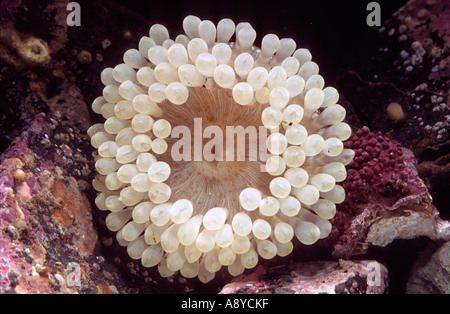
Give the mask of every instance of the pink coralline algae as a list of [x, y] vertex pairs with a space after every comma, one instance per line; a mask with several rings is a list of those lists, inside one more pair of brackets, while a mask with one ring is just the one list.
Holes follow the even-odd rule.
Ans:
[[[93, 266], [96, 259], [93, 255], [98, 236], [93, 224], [93, 218], [89, 201], [85, 192], [81, 189], [83, 180], [83, 167], [89, 168], [89, 161], [76, 154], [75, 144], [81, 147], [81, 135], [75, 129], [67, 135], [72, 139], [70, 143], [61, 139], [68, 131], [46, 115], [38, 115], [31, 122], [18, 139], [0, 157], [0, 293], [76, 293], [82, 291], [97, 291], [104, 281], [93, 280], [87, 274], [83, 278], [83, 282], [76, 286], [69, 286], [65, 279], [70, 273], [66, 266], [73, 262], [87, 269], [89, 273], [95, 274], [96, 270]], [[54, 160], [58, 153], [65, 150], [65, 145], [71, 145], [72, 154], [64, 154], [64, 159]]]
[[359, 204], [370, 204], [376, 203], [382, 204], [388, 207], [396, 207], [395, 203], [405, 196], [413, 194], [421, 194], [425, 193], [427, 189], [422, 183], [413, 167], [408, 167], [408, 164], [413, 161], [414, 157], [397, 142], [384, 137], [381, 132], [370, 132], [369, 128], [363, 127], [351, 136], [344, 144], [346, 148], [352, 148], [355, 152], [355, 157], [349, 165], [347, 170], [348, 178], [344, 185], [347, 192], [347, 201], [345, 204], [350, 212], [354, 212], [359, 210]]
[[355, 152], [355, 157], [348, 166], [347, 178], [343, 185], [346, 191], [346, 201], [339, 205], [336, 215], [332, 222], [333, 228], [330, 238], [334, 248], [334, 256], [343, 258], [362, 253], [371, 245], [385, 246], [397, 238], [409, 239], [424, 235], [434, 239], [441, 238], [445, 239], [450, 238], [450, 223], [440, 219], [425, 185], [418, 175], [416, 168], [416, 161], [411, 151], [403, 147], [397, 142], [384, 137], [380, 132], [371, 132], [368, 127], [363, 127], [353, 134], [344, 144], [346, 148], [352, 148]]

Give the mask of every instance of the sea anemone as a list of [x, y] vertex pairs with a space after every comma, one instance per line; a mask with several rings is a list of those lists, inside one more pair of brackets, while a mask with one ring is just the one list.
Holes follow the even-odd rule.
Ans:
[[21, 42], [16, 42], [17, 50], [19, 55], [25, 60], [31, 63], [36, 64], [42, 64], [46, 62], [50, 59], [49, 49], [46, 43], [42, 40], [34, 37], [30, 37]]
[[47, 43], [41, 39], [33, 36], [27, 36], [26, 38], [22, 38], [23, 36], [11, 26], [5, 26], [0, 33], [0, 54], [3, 60], [18, 69], [24, 66], [40, 66], [45, 64], [50, 61], [50, 49]]
[[[105, 123], [94, 124], [88, 131], [92, 144], [98, 151], [95, 164], [98, 174], [92, 185], [100, 192], [95, 201], [99, 209], [112, 211], [106, 218], [107, 228], [116, 232], [118, 244], [125, 246], [132, 259], [140, 259], [144, 267], [158, 266], [161, 275], [166, 278], [178, 271], [186, 278], [198, 277], [202, 282], [209, 282], [224, 265], [233, 277], [256, 266], [259, 258], [272, 260], [276, 255], [286, 256], [292, 252], [296, 239], [307, 246], [329, 235], [337, 203], [344, 201], [345, 191], [338, 183], [346, 178], [346, 166], [354, 156], [353, 150], [344, 148], [342, 142], [351, 136], [351, 128], [343, 122], [346, 112], [337, 102], [339, 97], [336, 88], [327, 87], [308, 49], [296, 49], [295, 40], [271, 34], [262, 37], [261, 48], [255, 47], [256, 32], [248, 22], [236, 24], [231, 19], [222, 19], [217, 24], [188, 15], [183, 22], [184, 33], [172, 40], [165, 26], [157, 24], [150, 28], [149, 36], [141, 37], [138, 49], [127, 50], [120, 65], [102, 70], [101, 80], [104, 84], [103, 95], [93, 100], [92, 109], [106, 119]], [[257, 150], [249, 149], [256, 141], [260, 144]], [[227, 142], [219, 137], [228, 134]]]

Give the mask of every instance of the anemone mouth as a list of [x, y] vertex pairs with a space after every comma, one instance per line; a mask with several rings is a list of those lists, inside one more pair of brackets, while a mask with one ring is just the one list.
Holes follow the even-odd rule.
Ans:
[[32, 37], [25, 40], [20, 44], [20, 48], [18, 51], [21, 56], [26, 59], [34, 63], [43, 63], [49, 60], [49, 49], [46, 43], [39, 39]]
[[[267, 183], [272, 179], [271, 175], [261, 170], [264, 165], [263, 160], [257, 156], [258, 151], [257, 132], [258, 128], [263, 127], [261, 120], [262, 105], [256, 103], [251, 106], [240, 106], [235, 103], [230, 90], [212, 87], [189, 87], [189, 99], [181, 106], [173, 104], [167, 100], [160, 104], [163, 111], [161, 118], [170, 121], [173, 131], [180, 127], [182, 131], [187, 131], [187, 144], [180, 148], [180, 136], [166, 139], [170, 153], [161, 155], [159, 160], [163, 161], [170, 165], [171, 174], [166, 183], [172, 188], [172, 199], [188, 199], [195, 205], [197, 214], [205, 215], [209, 209], [216, 207], [228, 208], [229, 213], [225, 222], [231, 224], [231, 219], [240, 209], [239, 192], [248, 187], [255, 187], [266, 195], [270, 194]], [[231, 141], [225, 139], [228, 131], [232, 137]], [[226, 195], [227, 197], [214, 197], [217, 195]], [[209, 127], [213, 132], [207, 133]], [[242, 130], [242, 134], [236, 131]]]
[[[345, 193], [338, 183], [346, 178], [345, 166], [353, 159], [353, 151], [343, 148], [342, 141], [350, 137], [350, 127], [344, 122], [345, 110], [338, 103], [338, 93], [333, 87], [327, 87], [307, 49], [297, 49], [293, 39], [280, 39], [274, 34], [264, 35], [260, 48], [255, 46], [256, 33], [249, 23], [234, 24], [230, 19], [222, 19], [217, 25], [189, 15], [183, 22], [184, 33], [171, 40], [167, 29], [158, 23], [150, 28], [150, 37], [142, 37], [138, 49], [130, 49], [124, 55], [124, 63], [104, 70], [100, 78], [105, 85], [103, 95], [94, 100], [92, 108], [106, 119], [105, 123], [92, 126], [88, 132], [93, 146], [98, 149], [96, 168], [99, 174], [92, 184], [100, 192], [96, 199], [98, 209], [111, 211], [106, 220], [107, 228], [117, 232], [118, 243], [126, 247], [129, 255], [147, 267], [157, 266], [161, 275], [166, 278], [178, 270], [185, 278], [198, 277], [203, 282], [209, 282], [224, 265], [233, 276], [257, 265], [258, 260], [288, 255], [293, 249], [293, 240], [309, 245], [329, 234], [336, 204], [344, 201]], [[234, 34], [237, 41], [229, 42]]]

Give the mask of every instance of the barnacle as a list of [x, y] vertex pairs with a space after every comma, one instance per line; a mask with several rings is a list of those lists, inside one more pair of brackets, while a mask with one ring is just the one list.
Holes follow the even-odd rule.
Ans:
[[[345, 199], [345, 191], [338, 183], [346, 178], [346, 166], [354, 156], [353, 150], [343, 148], [343, 143], [351, 134], [351, 128], [344, 121], [345, 109], [337, 103], [339, 95], [335, 88], [327, 87], [308, 49], [297, 48], [294, 40], [269, 34], [262, 38], [261, 48], [255, 47], [256, 32], [249, 23], [236, 24], [231, 19], [223, 19], [217, 24], [188, 15], [183, 22], [184, 33], [171, 40], [167, 29], [161, 24], [152, 25], [149, 36], [141, 38], [138, 49], [127, 50], [120, 65], [102, 70], [103, 95], [93, 100], [92, 109], [106, 119], [105, 124], [95, 124], [88, 130], [92, 144], [98, 151], [95, 165], [99, 174], [93, 182], [94, 188], [100, 192], [95, 201], [99, 209], [111, 211], [106, 220], [107, 228], [117, 232], [117, 241], [127, 248], [129, 255], [147, 267], [157, 266], [161, 275], [166, 278], [178, 270], [185, 277], [198, 277], [203, 282], [209, 282], [224, 265], [233, 276], [257, 265], [259, 258], [266, 259], [291, 254], [296, 239], [307, 246], [327, 236], [331, 230], [330, 219], [335, 215], [336, 205]], [[267, 132], [258, 150], [250, 150], [251, 143], [257, 141], [252, 131], [258, 129]], [[219, 135], [231, 135], [231, 145], [225, 145]], [[229, 41], [235, 34], [235, 42]]]

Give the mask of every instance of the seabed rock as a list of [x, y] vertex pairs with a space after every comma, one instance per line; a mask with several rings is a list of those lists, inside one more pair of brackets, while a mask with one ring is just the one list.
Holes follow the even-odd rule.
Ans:
[[348, 167], [348, 179], [342, 184], [347, 192], [346, 200], [339, 206], [335, 217], [332, 221], [333, 225], [332, 236], [326, 241], [331, 241], [334, 249], [333, 256], [340, 258], [346, 258], [356, 255], [364, 254], [371, 245], [385, 247], [396, 239], [412, 239], [425, 236], [433, 240], [450, 240], [450, 222], [441, 219], [437, 210], [432, 202], [432, 198], [416, 169], [417, 162], [412, 152], [395, 141], [385, 137], [379, 132], [375, 133], [370, 131], [367, 127], [363, 127], [353, 134], [345, 145], [355, 151], [355, 157]]
[[323, 262], [310, 262], [267, 268], [263, 265], [259, 265], [254, 272], [248, 275], [242, 275], [232, 280], [232, 282], [223, 287], [220, 294], [278, 294], [382, 294], [388, 292], [388, 273], [386, 267], [376, 261], [365, 260], [352, 262], [343, 260], [338, 262], [327, 261]]
[[450, 294], [450, 241], [444, 242], [441, 241], [432, 243], [419, 257], [412, 269], [406, 286], [406, 293], [411, 294]]
[[92, 209], [88, 198], [90, 186], [88, 182], [91, 176], [92, 160], [86, 157], [90, 151], [85, 134], [74, 128], [68, 130], [55, 120], [43, 114], [37, 115], [30, 125], [0, 158], [0, 293], [112, 293], [118, 291], [114, 267], [107, 263], [101, 254], [97, 231], [94, 227]]

